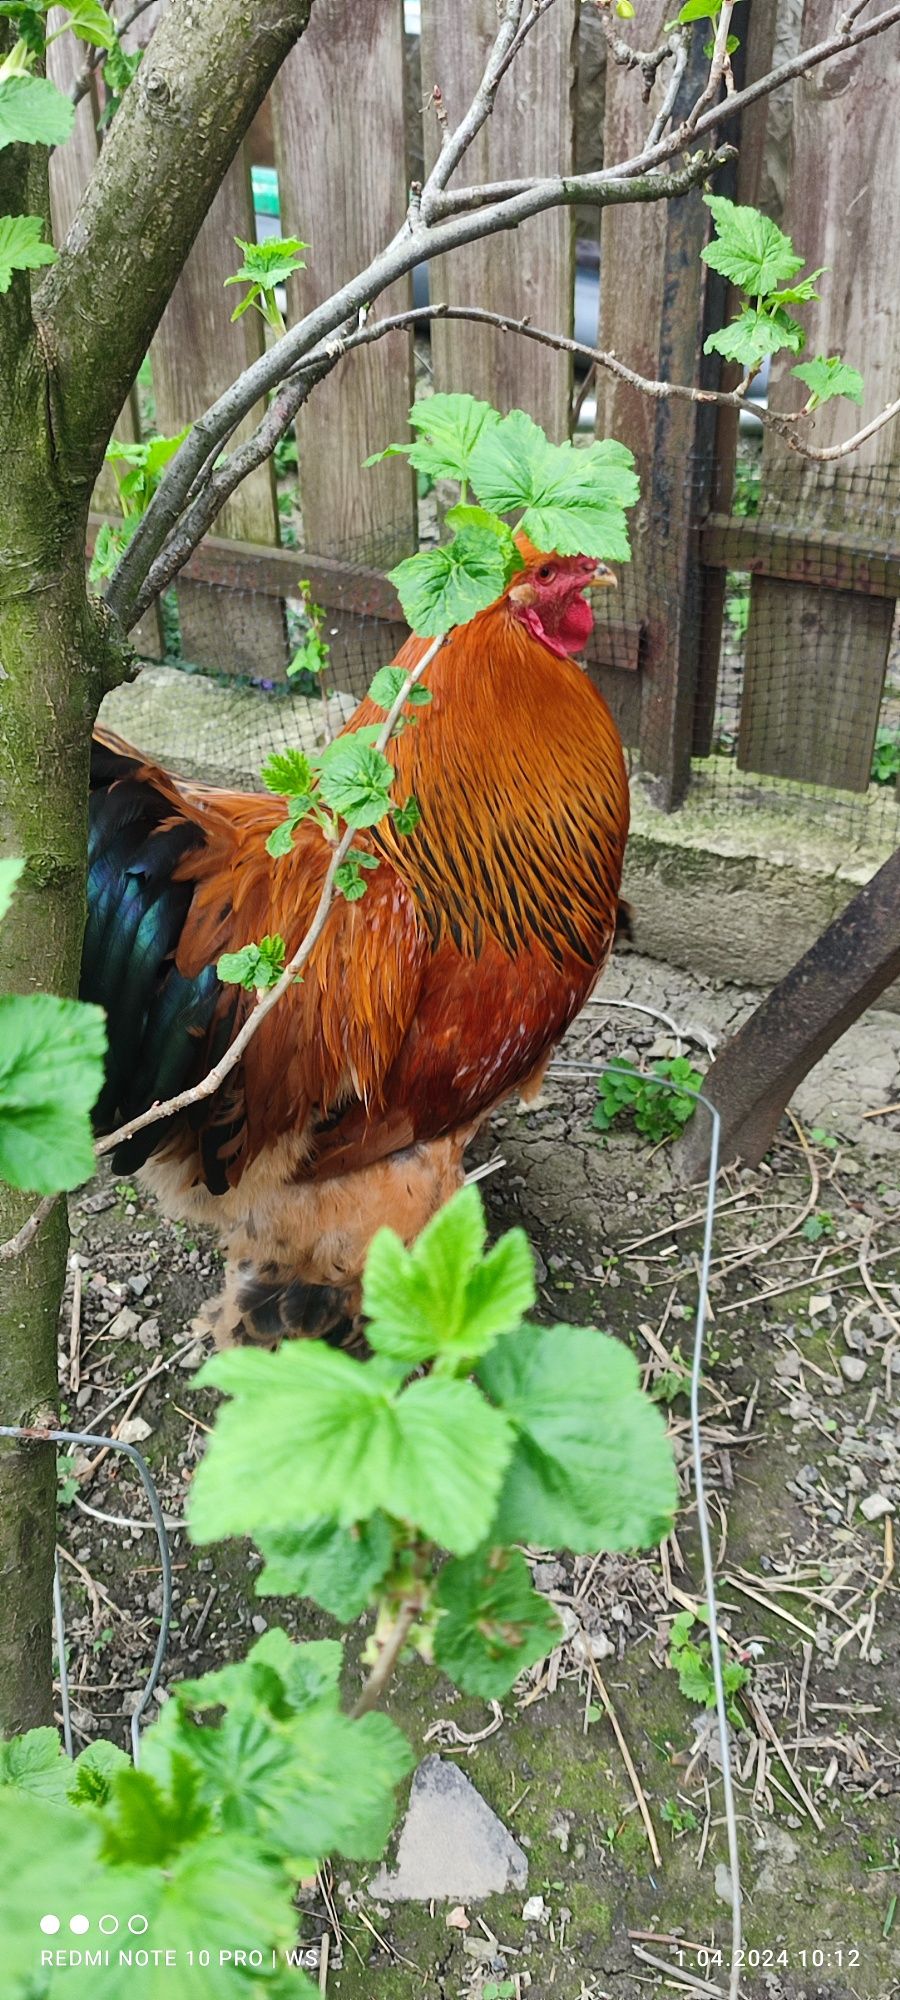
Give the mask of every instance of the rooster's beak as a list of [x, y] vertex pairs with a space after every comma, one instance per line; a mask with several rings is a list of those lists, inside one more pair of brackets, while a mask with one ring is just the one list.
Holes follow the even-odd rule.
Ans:
[[585, 587], [590, 590], [597, 590], [609, 588], [618, 588], [617, 578], [605, 564], [598, 562], [595, 569], [594, 574]]

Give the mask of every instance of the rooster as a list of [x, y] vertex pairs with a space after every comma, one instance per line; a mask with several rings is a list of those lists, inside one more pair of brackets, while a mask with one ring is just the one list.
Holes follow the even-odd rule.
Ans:
[[[590, 558], [544, 554], [523, 544], [525, 563], [495, 604], [452, 633], [427, 672], [432, 704], [388, 746], [400, 797], [417, 799], [422, 819], [412, 834], [398, 836], [389, 819], [353, 839], [378, 860], [362, 900], [336, 898], [303, 977], [269, 1014], [216, 1095], [121, 1142], [112, 1157], [117, 1172], [140, 1173], [170, 1216], [215, 1228], [226, 1256], [226, 1288], [206, 1314], [218, 1342], [314, 1335], [342, 1338], [359, 1305], [359, 1281], [371, 1237], [386, 1223], [409, 1243], [462, 1182], [464, 1150], [490, 1112], [513, 1091], [534, 1097], [555, 1046], [595, 985], [614, 943], [629, 805], [621, 742], [607, 705], [573, 657], [584, 648], [594, 621], [584, 590], [615, 583], [609, 569]], [[114, 736], [97, 730], [93, 765], [88, 905], [81, 994], [107, 1009], [110, 1052], [96, 1123], [107, 1131], [199, 1079], [229, 1046], [253, 1000], [216, 977], [219, 955], [278, 932], [294, 950], [312, 918], [330, 856], [320, 829], [302, 821], [288, 856], [271, 860], [264, 843], [284, 814], [284, 800], [181, 783]], [[409, 672], [428, 642], [410, 637], [395, 662]], [[383, 718], [366, 699], [346, 726], [350, 731]]]

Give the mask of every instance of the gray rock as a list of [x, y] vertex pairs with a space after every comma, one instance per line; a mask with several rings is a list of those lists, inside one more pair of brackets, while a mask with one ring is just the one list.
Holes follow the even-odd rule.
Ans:
[[840, 1357], [840, 1365], [841, 1373], [848, 1382], [855, 1383], [861, 1382], [866, 1373], [866, 1360], [860, 1356], [853, 1354], [845, 1354]]
[[467, 1777], [455, 1766], [434, 1755], [425, 1758], [414, 1775], [408, 1809], [399, 1840], [396, 1870], [391, 1874], [383, 1867], [369, 1885], [371, 1896], [388, 1902], [446, 1900], [468, 1903], [510, 1889], [522, 1889], [527, 1881], [527, 1857]]

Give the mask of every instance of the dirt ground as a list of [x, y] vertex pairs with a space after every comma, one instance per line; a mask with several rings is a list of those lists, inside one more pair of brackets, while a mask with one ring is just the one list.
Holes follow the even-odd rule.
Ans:
[[[731, 1747], [741, 1839], [748, 2000], [883, 2000], [900, 1991], [900, 1628], [893, 1519], [900, 1502], [900, 1115], [862, 1116], [900, 1099], [900, 1016], [872, 1014], [806, 1083], [778, 1146], [759, 1173], [726, 1172], [720, 1187], [704, 1390], [705, 1463], [727, 1651], [751, 1669]], [[645, 1558], [572, 1559], [534, 1550], [535, 1576], [563, 1613], [567, 1642], [523, 1680], [501, 1707], [463, 1698], [417, 1663], [401, 1669], [389, 1706], [416, 1746], [457, 1760], [529, 1854], [528, 1890], [465, 1909], [376, 1904], [366, 1886], [375, 1871], [335, 1862], [320, 1891], [300, 1898], [312, 1965], [329, 1931], [328, 1994], [404, 2000], [419, 1994], [487, 2000], [633, 2000], [655, 1991], [724, 1994], [731, 1920], [717, 1732], [666, 1660], [671, 1619], [701, 1594], [685, 1386], [697, 1286], [702, 1192], [674, 1185], [667, 1154], [617, 1130], [605, 1141], [590, 1127], [595, 1081], [558, 1070], [537, 1110], [499, 1115], [480, 1150], [506, 1163], [483, 1183], [493, 1229], [524, 1221], [538, 1256], [541, 1317], [607, 1327], [635, 1348], [649, 1388], [668, 1408], [684, 1493], [675, 1535]], [[169, 1522], [175, 1562], [175, 1624], [162, 1684], [239, 1654], [269, 1622], [308, 1637], [334, 1628], [310, 1606], [255, 1596], [256, 1555], [237, 1543], [199, 1554], [177, 1525], [216, 1398], [191, 1386], [200, 1355], [190, 1322], [218, 1279], [210, 1244], [166, 1222], [133, 1185], [102, 1177], [72, 1203], [73, 1261], [60, 1342], [65, 1421], [94, 1430], [120, 1420], [151, 1461]], [[63, 1465], [60, 1544], [77, 1742], [105, 1733], [122, 1739], [152, 1656], [160, 1607], [159, 1560], [133, 1471], [108, 1456], [76, 1489]], [[697, 1056], [746, 1012], [754, 997], [625, 955], [604, 982], [603, 997], [665, 1008]], [[671, 1031], [642, 1015], [595, 1006], [571, 1032], [563, 1058], [589, 1069], [619, 1054], [673, 1054]], [[358, 1684], [359, 1628], [348, 1641], [348, 1688]], [[659, 1860], [652, 1855], [636, 1792], [652, 1821]], [[621, 1744], [605, 1714], [598, 1674], [615, 1715]]]

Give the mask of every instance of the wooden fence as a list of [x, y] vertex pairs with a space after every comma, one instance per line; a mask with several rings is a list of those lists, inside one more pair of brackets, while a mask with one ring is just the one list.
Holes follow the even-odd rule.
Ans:
[[[732, 514], [736, 419], [681, 402], [651, 401], [607, 375], [597, 382], [597, 430], [626, 440], [638, 455], [643, 497], [634, 529], [635, 559], [598, 630], [590, 665], [664, 807], [677, 805], [688, 785], [691, 757], [711, 748], [727, 571], [748, 570], [753, 578], [738, 758], [744, 768], [863, 790], [867, 782], [900, 575], [890, 476], [900, 477], [900, 424], [882, 431], [865, 452], [873, 499], [842, 513], [840, 482], [808, 471], [767, 439], [760, 516], [750, 522]], [[252, 166], [276, 168], [281, 231], [309, 241], [308, 270], [291, 282], [288, 307], [298, 316], [348, 278], [394, 232], [406, 209], [410, 157], [432, 158], [439, 134], [429, 97], [437, 80], [452, 120], [470, 99], [496, 20], [495, 0], [421, 0], [421, 37], [404, 34], [403, 0], [316, 0], [311, 27], [290, 58], [207, 218], [151, 352], [156, 429], [171, 433], [197, 415], [261, 349], [263, 322], [251, 311], [232, 326], [224, 280], [237, 265], [233, 237], [253, 234]], [[395, 597], [378, 572], [417, 544], [416, 489], [402, 461], [361, 470], [366, 454], [402, 434], [413, 389], [413, 337], [397, 333], [341, 364], [313, 395], [297, 426], [302, 553], [281, 546], [274, 473], [262, 468], [238, 490], [176, 587], [184, 654], [201, 665], [278, 679], [288, 660], [285, 610], [304, 575], [327, 610], [349, 687], [352, 664], [390, 657], [402, 632]], [[794, 153], [785, 221], [811, 265], [831, 265], [811, 331], [810, 352], [843, 352], [866, 376], [865, 420], [895, 393], [900, 355], [900, 162], [888, 134], [900, 73], [899, 40], [882, 37], [795, 87]], [[612, 208], [602, 215], [599, 341], [652, 377], [694, 380], [705, 334], [732, 309], [725, 285], [699, 263], [709, 217], [698, 192], [678, 203]], [[573, 168], [602, 150], [586, 110], [588, 73], [595, 103], [603, 40], [593, 9], [558, 0], [535, 32], [462, 171], [471, 180]], [[431, 299], [478, 304], [564, 331], [572, 322], [576, 227], [570, 211], [555, 211], [431, 266]], [[571, 362], [516, 336], [447, 322], [433, 328], [429, 364], [435, 389], [470, 388], [503, 408], [521, 404], [559, 438], [571, 428]], [[611, 160], [635, 150], [652, 116], [631, 73], [610, 66], [603, 95], [602, 155]], [[84, 100], [75, 140], [53, 157], [56, 237], [64, 235], [97, 152], [96, 105]], [[717, 187], [752, 202], [761, 184], [766, 106], [746, 116], [738, 166]], [[777, 0], [750, 0], [746, 45], [735, 59], [749, 80], [770, 66]], [[805, 0], [802, 41], [816, 41], [831, 23], [830, 0]], [[832, 405], [817, 423], [817, 442], [848, 426], [848, 405]], [[641, 9], [642, 46], [671, 12], [671, 0]], [[703, 62], [699, 34], [683, 95], [695, 94]], [[784, 407], [799, 385], [776, 371], [772, 397]], [[407, 283], [377, 304], [382, 313], [410, 303]], [[160, 650], [152, 616], [139, 635], [145, 651]], [[55, 71], [70, 58], [66, 36], [50, 48]], [[140, 418], [133, 400], [120, 427], [134, 437]], [[717, 361], [700, 359], [703, 382], [718, 382]], [[137, 24], [145, 39], [159, 6]], [[108, 478], [97, 504], [110, 507]]]

